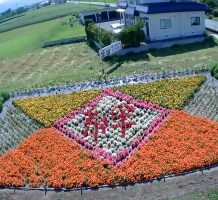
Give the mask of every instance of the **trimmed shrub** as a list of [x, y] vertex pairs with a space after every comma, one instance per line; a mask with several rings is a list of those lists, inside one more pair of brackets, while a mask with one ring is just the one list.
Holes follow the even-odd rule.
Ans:
[[87, 20], [85, 29], [87, 37], [87, 42], [88, 40], [89, 45], [93, 45], [94, 41], [98, 42], [101, 46], [106, 46], [111, 44], [114, 38], [112, 33], [102, 28], [97, 26], [92, 22]]
[[143, 30], [141, 29], [144, 27], [144, 23], [143, 22], [139, 22], [132, 26], [130, 26], [122, 30], [119, 37], [122, 43], [126, 48], [131, 47], [136, 47], [140, 46], [140, 43], [145, 40], [145, 35]]

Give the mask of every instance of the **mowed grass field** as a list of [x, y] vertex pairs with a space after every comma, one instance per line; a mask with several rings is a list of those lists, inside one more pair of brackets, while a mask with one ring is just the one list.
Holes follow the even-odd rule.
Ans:
[[106, 71], [110, 66], [106, 63], [102, 64], [99, 59], [97, 53], [87, 46], [86, 43], [76, 43], [78, 44], [67, 45], [56, 47], [49, 48], [40, 50], [34, 53], [30, 53], [17, 57], [8, 59], [0, 60], [0, 90], [9, 91], [16, 90], [22, 88], [30, 88], [36, 86], [46, 85], [50, 83], [55, 83], [79, 81], [84, 81], [97, 78], [98, 74], [102, 69], [103, 66]]
[[[74, 44], [39, 50], [34, 53], [30, 53], [17, 57], [9, 59], [0, 60], [0, 90], [12, 91], [21, 89], [60, 83], [67, 82], [78, 82], [97, 79], [103, 68], [107, 71], [115, 62], [101, 62], [96, 52], [87, 46], [86, 43], [80, 43]], [[192, 68], [207, 65], [211, 62], [218, 61], [217, 51], [218, 53], [218, 47], [213, 44], [202, 43], [198, 44], [193, 44], [194, 47], [189, 46], [177, 47], [167, 49], [159, 50], [155, 52], [146, 53], [142, 55], [134, 56], [130, 56], [122, 62], [121, 66], [109, 76], [115, 76], [130, 75], [135, 73], [148, 72], [161, 72], [162, 70], [167, 71], [177, 69]]]
[[148, 53], [144, 53], [136, 55], [130, 55], [122, 60], [122, 66], [116, 70], [113, 74], [113, 76], [120, 76], [132, 74], [136, 73], [137, 74], [142, 73], [146, 71], [155, 71], [159, 72], [177, 70], [181, 70], [185, 68], [196, 68], [209, 65], [214, 62], [218, 62], [218, 41], [210, 39], [204, 42], [172, 47], [164, 49], [156, 50], [152, 51]]
[[41, 9], [30, 10], [23, 16], [6, 22], [1, 24], [0, 27], [0, 32], [4, 32], [7, 31], [26, 26], [51, 20], [56, 19], [67, 16], [68, 15], [77, 15], [83, 10], [87, 10], [91, 9], [100, 8], [99, 6], [91, 5], [77, 4], [71, 3], [68, 3], [64, 4], [56, 5], [40, 8]]
[[10, 58], [16, 56], [30, 52], [33, 52], [41, 48], [44, 42], [66, 38], [74, 37], [78, 36], [85, 35], [84, 27], [76, 23], [71, 28], [69, 24], [63, 24], [63, 22], [68, 22], [70, 17], [66, 17], [57, 19], [28, 26], [16, 29], [6, 32], [0, 34], [0, 59]]

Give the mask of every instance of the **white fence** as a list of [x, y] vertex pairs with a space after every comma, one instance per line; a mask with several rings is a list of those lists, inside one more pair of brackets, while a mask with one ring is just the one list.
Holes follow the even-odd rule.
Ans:
[[115, 53], [121, 50], [122, 49], [122, 45], [121, 41], [117, 41], [117, 42], [111, 44], [99, 50], [99, 55], [101, 60], [105, 59], [104, 58], [114, 54]]

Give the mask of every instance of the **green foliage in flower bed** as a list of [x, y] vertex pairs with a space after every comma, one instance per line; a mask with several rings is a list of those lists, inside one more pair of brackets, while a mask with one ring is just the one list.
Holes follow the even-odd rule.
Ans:
[[7, 100], [9, 99], [9, 94], [5, 92], [0, 92], [0, 113], [2, 111], [3, 107], [3, 103]]
[[211, 75], [217, 79], [218, 81], [218, 63], [214, 63], [211, 67], [210, 69]]

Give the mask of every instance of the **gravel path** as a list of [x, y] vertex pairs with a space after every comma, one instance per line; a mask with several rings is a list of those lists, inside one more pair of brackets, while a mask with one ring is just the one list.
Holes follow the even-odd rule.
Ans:
[[[144, 74], [140, 75], [128, 76], [110, 80], [110, 81], [105, 82], [101, 83], [96, 81], [77, 84], [62, 84], [55, 86], [51, 86], [40, 88], [33, 89], [25, 91], [11, 93], [11, 98], [7, 101], [4, 103], [2, 112], [0, 114], [0, 119], [3, 119], [7, 111], [10, 107], [12, 105], [12, 101], [16, 99], [20, 99], [29, 97], [42, 96], [48, 96], [58, 94], [66, 94], [71, 93], [76, 91], [94, 89], [103, 89], [116, 86], [131, 84], [142, 83], [146, 83], [156, 81], [161, 79], [172, 78], [185, 77], [192, 76], [195, 74], [202, 74], [208, 77], [208, 79], [211, 83], [214, 80], [207, 71], [208, 70], [204, 69], [197, 72], [191, 71], [193, 70], [187, 71], [167, 73]], [[214, 81], [214, 82], [218, 88], [218, 81]]]

